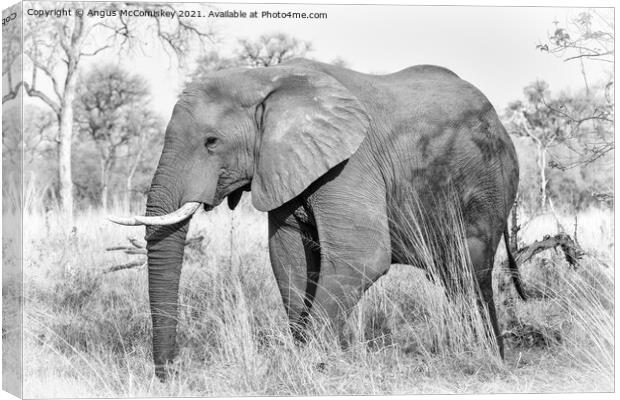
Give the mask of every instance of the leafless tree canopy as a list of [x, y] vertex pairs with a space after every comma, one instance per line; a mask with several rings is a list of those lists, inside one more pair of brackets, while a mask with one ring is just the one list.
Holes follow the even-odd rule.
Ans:
[[95, 144], [100, 158], [100, 191], [101, 205], [107, 209], [110, 172], [116, 166], [121, 152], [129, 153], [133, 144], [137, 149], [125, 163], [131, 167], [127, 174], [128, 183], [125, 191], [131, 191], [131, 181], [141, 157], [146, 137], [161, 134], [161, 121], [149, 110], [148, 97], [149, 92], [147, 82], [141, 77], [113, 65], [109, 64], [96, 67], [82, 78], [75, 105], [75, 119], [78, 130], [85, 138]]
[[264, 35], [255, 40], [245, 39], [239, 39], [233, 56], [223, 56], [216, 51], [212, 51], [203, 56], [198, 59], [196, 68], [190, 76], [190, 80], [195, 81], [199, 81], [211, 72], [228, 68], [237, 67], [251, 67], [251, 68], [272, 66], [293, 58], [305, 56], [312, 48], [310, 42], [304, 41], [284, 33], [274, 33], [276, 34]]

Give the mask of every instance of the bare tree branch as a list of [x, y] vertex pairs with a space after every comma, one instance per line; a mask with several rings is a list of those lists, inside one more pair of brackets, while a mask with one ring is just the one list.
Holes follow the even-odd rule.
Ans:
[[94, 56], [103, 51], [112, 47], [111, 45], [105, 45], [93, 51], [89, 52], [82, 52], [81, 51], [80, 56]]
[[612, 51], [608, 51], [610, 52], [598, 53], [594, 52], [572, 56], [564, 59], [564, 61], [569, 61], [579, 59], [588, 58], [597, 61], [601, 61], [611, 63], [613, 64], [615, 62], [612, 60], [602, 58], [598, 58], [598, 57], [607, 56], [611, 56], [615, 53]]
[[3, 104], [8, 101], [15, 99], [17, 96], [21, 87], [22, 87], [24, 83], [25, 82], [21, 81], [14, 87], [9, 83], [10, 90], [7, 94], [3, 96], [2, 101]]
[[58, 101], [61, 101], [63, 96], [62, 96], [59, 85], [56, 78], [49, 68], [41, 63], [36, 59], [31, 59], [34, 68], [38, 69], [44, 73], [50, 79], [54, 93], [57, 97]]
[[53, 110], [56, 115], [60, 115], [61, 109], [59, 105], [43, 92], [35, 88], [30, 86], [27, 82], [22, 82], [22, 85], [29, 96], [39, 98]]

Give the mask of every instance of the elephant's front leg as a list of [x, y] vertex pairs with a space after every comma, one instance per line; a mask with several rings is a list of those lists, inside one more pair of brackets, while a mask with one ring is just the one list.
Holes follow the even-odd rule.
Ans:
[[321, 271], [311, 312], [312, 319], [322, 325], [327, 322], [326, 326], [339, 336], [342, 344], [346, 345], [347, 339], [344, 335], [344, 323], [351, 310], [358, 302], [367, 288], [388, 271], [391, 261], [391, 250], [385, 200], [379, 190], [375, 189], [371, 199], [363, 195], [349, 195], [349, 202], [343, 203], [342, 198], [338, 193], [329, 193], [322, 195], [319, 202], [323, 208], [315, 209], [321, 252]]
[[291, 332], [294, 338], [301, 341], [305, 339], [305, 328], [308, 316], [308, 312], [315, 294], [320, 265], [320, 254], [317, 235], [315, 227], [299, 218], [295, 211], [302, 210], [301, 206], [297, 207], [288, 205], [269, 213], [269, 248], [272, 267], [289, 320]]

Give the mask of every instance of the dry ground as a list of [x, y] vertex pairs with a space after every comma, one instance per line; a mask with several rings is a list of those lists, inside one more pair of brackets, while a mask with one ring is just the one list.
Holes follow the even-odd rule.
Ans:
[[[264, 395], [548, 392], [613, 391], [613, 211], [594, 209], [579, 214], [578, 240], [589, 253], [575, 270], [569, 267], [557, 252], [545, 252], [521, 268], [527, 290], [534, 298], [525, 303], [513, 299], [513, 292], [499, 294], [501, 323], [507, 338], [506, 362], [499, 362], [493, 349], [480, 333], [463, 325], [463, 309], [451, 309], [440, 290], [417, 269], [398, 264], [370, 290], [350, 317], [349, 328], [355, 339], [346, 351], [331, 341], [315, 340], [300, 348], [291, 342], [282, 305], [270, 268], [266, 244], [267, 230], [264, 215], [253, 211], [246, 204], [232, 213], [222, 206], [209, 214], [196, 216], [189, 235], [205, 235], [201, 249], [187, 251], [182, 281], [177, 374], [164, 384], [153, 378], [150, 349], [150, 328], [145, 269], [133, 269], [102, 275], [104, 269], [139, 257], [104, 251], [107, 246], [126, 244], [127, 234], [143, 237], [143, 228], [118, 227], [106, 221], [102, 212], [93, 210], [79, 214], [74, 232], [64, 232], [59, 215], [28, 214], [25, 221], [25, 397], [70, 397]], [[555, 231], [557, 223], [552, 216], [543, 216], [524, 224], [522, 239], [528, 243]], [[497, 280], [504, 279], [499, 264], [504, 257], [500, 249], [495, 270]], [[5, 298], [5, 315], [10, 315], [10, 299]], [[573, 217], [567, 216], [562, 223], [572, 228]]]

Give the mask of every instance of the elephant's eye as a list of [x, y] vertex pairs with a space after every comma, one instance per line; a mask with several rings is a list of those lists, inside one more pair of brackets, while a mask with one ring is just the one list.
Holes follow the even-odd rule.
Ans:
[[205, 141], [205, 147], [209, 149], [213, 149], [216, 145], [218, 141], [219, 140], [215, 137], [207, 137]]

